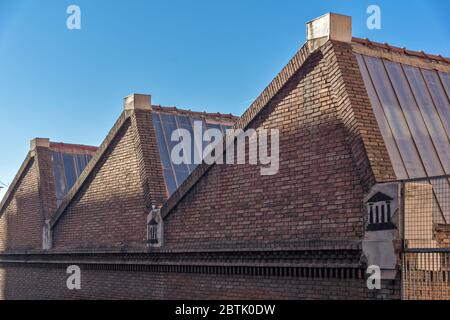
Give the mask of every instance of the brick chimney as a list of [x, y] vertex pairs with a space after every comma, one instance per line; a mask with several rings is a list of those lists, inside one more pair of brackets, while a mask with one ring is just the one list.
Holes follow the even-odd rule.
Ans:
[[344, 42], [351, 42], [352, 38], [352, 20], [350, 16], [348, 16], [332, 13], [328, 13], [311, 21], [306, 23], [307, 29], [307, 42], [311, 52], [320, 47], [329, 40], [332, 40]]

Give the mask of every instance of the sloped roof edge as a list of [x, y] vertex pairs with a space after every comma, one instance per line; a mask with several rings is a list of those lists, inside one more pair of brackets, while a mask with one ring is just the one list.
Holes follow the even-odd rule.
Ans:
[[426, 69], [430, 69], [445, 72], [450, 72], [450, 58], [442, 57], [444, 56], [426, 53], [422, 51], [414, 51], [403, 48], [393, 46], [386, 43], [382, 44], [383, 43], [374, 42], [367, 39], [355, 38], [352, 39], [352, 48], [355, 53], [386, 59], [395, 62], [414, 66]]
[[19, 181], [21, 180], [26, 170], [30, 164], [32, 159], [34, 159], [35, 155], [35, 151], [29, 151], [19, 170], [16, 175], [13, 181], [9, 187], [1, 202], [0, 203], [0, 218], [2, 214], [8, 203], [10, 198], [13, 194]]
[[92, 173], [94, 169], [109, 147], [111, 143], [114, 139], [124, 124], [130, 117], [133, 111], [129, 110], [124, 110], [96, 152], [93, 157], [85, 168], [83, 172], [79, 177], [74, 185], [66, 196], [61, 204], [58, 208], [53, 216], [50, 221], [50, 227], [53, 228], [57, 223], [62, 216], [65, 210], [70, 204], [73, 200], [75, 196], [83, 185], [87, 179]]

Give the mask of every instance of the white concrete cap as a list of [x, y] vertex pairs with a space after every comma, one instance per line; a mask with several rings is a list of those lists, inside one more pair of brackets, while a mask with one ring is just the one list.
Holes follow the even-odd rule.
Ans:
[[328, 13], [311, 21], [306, 24], [307, 28], [307, 41], [310, 43], [317, 43], [317, 40], [320, 40], [318, 44], [314, 45], [314, 49], [321, 45], [329, 40], [334, 40], [344, 42], [351, 42], [352, 38], [352, 17], [333, 13]]
[[35, 138], [30, 141], [30, 149], [31, 151], [36, 149], [38, 147], [44, 147], [49, 148], [50, 146], [50, 140], [47, 138]]
[[127, 110], [150, 110], [151, 108], [151, 95], [137, 94], [132, 94], [124, 98], [124, 109]]

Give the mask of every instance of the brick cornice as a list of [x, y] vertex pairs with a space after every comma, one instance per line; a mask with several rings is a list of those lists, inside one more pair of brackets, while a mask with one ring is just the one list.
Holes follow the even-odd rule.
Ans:
[[42, 251], [28, 252], [6, 252], [0, 253], [0, 263], [50, 263], [69, 264], [74, 262], [84, 264], [133, 264], [138, 265], [161, 264], [183, 265], [187, 264], [208, 265], [217, 265], [225, 266], [227, 263], [231, 265], [241, 264], [255, 265], [259, 263], [270, 264], [277, 266], [289, 264], [300, 264], [304, 266], [324, 266], [355, 267], [361, 265], [361, 242], [352, 241], [335, 243], [318, 241], [307, 245], [303, 242], [293, 246], [288, 246], [237, 248], [198, 249], [194, 250], [158, 250], [147, 252], [127, 250], [101, 251], [80, 251], [72, 250], [68, 252]]
[[362, 250], [362, 244], [361, 240], [325, 239], [305, 239], [301, 240], [249, 241], [241, 242], [231, 241], [227, 243], [211, 244], [204, 244], [200, 243], [194, 246], [187, 246], [181, 243], [179, 247], [155, 247], [144, 249], [140, 247], [127, 246], [121, 247], [111, 246], [113, 247], [87, 248], [79, 248], [61, 249], [55, 248], [50, 251], [44, 250], [17, 250], [0, 252], [0, 256], [41, 255], [100, 255], [117, 254], [136, 255], [173, 254], [196, 253], [200, 254], [217, 253], [222, 253], [226, 254], [231, 253], [262, 252], [285, 252], [300, 251], [304, 252], [317, 251], [332, 251], [337, 250], [341, 251], [350, 250]]

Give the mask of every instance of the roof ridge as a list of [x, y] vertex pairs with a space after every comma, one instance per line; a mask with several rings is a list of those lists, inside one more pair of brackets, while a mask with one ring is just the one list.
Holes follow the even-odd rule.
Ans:
[[79, 149], [84, 151], [88, 151], [97, 152], [95, 151], [99, 148], [96, 146], [80, 144], [75, 144], [62, 142], [58, 142], [50, 141], [50, 148], [66, 148]]
[[439, 55], [427, 53], [421, 50], [421, 51], [410, 50], [404, 47], [399, 47], [391, 45], [387, 42], [383, 43], [372, 41], [367, 38], [363, 38], [353, 37], [352, 42], [367, 46], [371, 46], [377, 48], [387, 50], [398, 53], [403, 54], [414, 57], [427, 59], [441, 62], [450, 63], [450, 57], [444, 57], [439, 54]]

